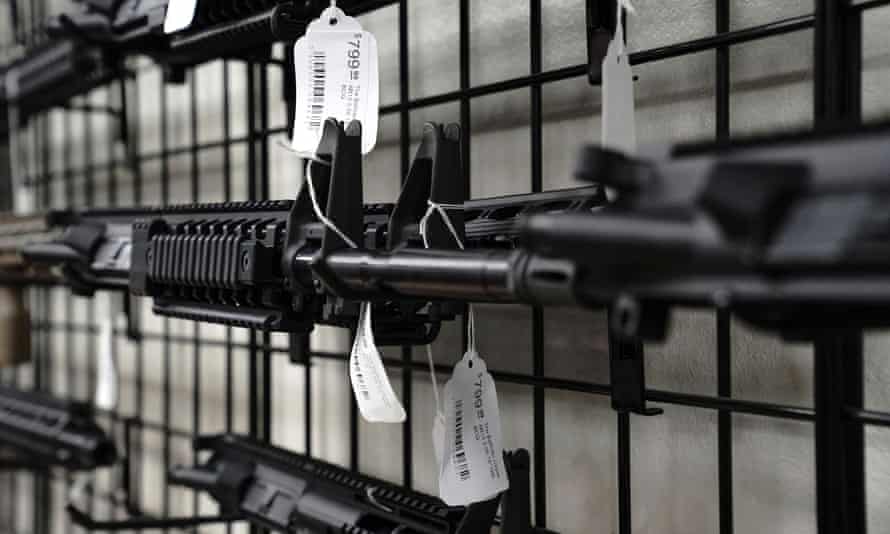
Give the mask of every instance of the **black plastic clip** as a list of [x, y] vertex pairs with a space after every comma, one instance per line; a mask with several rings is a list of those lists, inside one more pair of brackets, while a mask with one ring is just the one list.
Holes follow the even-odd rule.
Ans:
[[504, 459], [510, 486], [507, 490], [489, 500], [475, 503], [468, 506], [455, 534], [474, 534], [489, 533], [494, 522], [498, 510], [501, 506], [503, 514], [500, 531], [504, 534], [532, 534], [537, 531], [531, 526], [530, 511], [530, 455], [526, 449], [504, 452]]
[[[388, 243], [389, 250], [409, 245], [410, 241], [420, 241], [419, 223], [428, 209], [428, 201], [440, 205], [455, 205], [464, 203], [467, 186], [466, 180], [461, 171], [460, 139], [461, 133], [459, 125], [454, 123], [446, 125], [427, 123], [424, 127], [422, 139], [389, 222]], [[427, 236], [430, 247], [437, 249], [457, 249], [458, 245], [447, 226], [440, 216], [429, 217], [427, 225]], [[463, 212], [455, 210], [449, 213], [449, 218], [462, 242], [465, 236]]]
[[533, 526], [531, 520], [531, 499], [530, 470], [531, 460], [529, 452], [525, 449], [517, 449], [513, 451], [504, 451], [504, 458], [510, 485], [508, 489], [500, 497], [502, 516], [500, 530], [504, 534], [552, 534], [553, 531]]
[[[661, 408], [647, 408], [645, 394], [644, 355], [643, 342], [638, 338], [625, 338], [610, 323], [609, 336], [610, 373], [612, 408], [619, 413], [632, 413], [645, 416], [654, 416], [664, 412]], [[620, 314], [620, 310], [612, 309], [609, 313], [609, 322], [613, 323], [613, 319]]]
[[[331, 223], [355, 244], [361, 247], [364, 227], [364, 212], [362, 179], [361, 126], [358, 121], [353, 121], [344, 129], [342, 123], [329, 118], [324, 123], [322, 137], [315, 155], [322, 161], [310, 161], [309, 172], [319, 206]], [[312, 262], [312, 270], [331, 292], [341, 297], [348, 298], [349, 291], [341, 285], [324, 260], [332, 252], [348, 249], [350, 245], [341, 236], [322, 225], [315, 213], [308, 187], [304, 183], [293, 205], [288, 219], [283, 271], [288, 274], [292, 285], [309, 293], [315, 290], [310, 281], [302, 280], [294, 274], [289, 263], [304, 247], [308, 240], [318, 240], [320, 231], [321, 247]]]
[[123, 293], [123, 308], [126, 319], [126, 336], [129, 340], [137, 342], [142, 340], [141, 323], [141, 301], [133, 296], [128, 291]]
[[591, 85], [599, 85], [602, 81], [602, 72], [601, 67], [609, 45], [613, 38], [616, 30], [617, 12], [617, 4], [615, 0], [586, 0], [587, 49], [588, 55], [588, 80]]
[[620, 152], [604, 148], [598, 145], [585, 145], [580, 149], [573, 174], [579, 180], [602, 185], [610, 188], [616, 192], [620, 199], [632, 199], [647, 187], [653, 179], [654, 171], [648, 162], [630, 157]]

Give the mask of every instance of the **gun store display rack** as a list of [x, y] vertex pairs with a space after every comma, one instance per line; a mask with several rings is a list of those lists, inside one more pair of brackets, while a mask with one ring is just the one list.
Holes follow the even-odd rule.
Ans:
[[[533, 499], [530, 504], [535, 529], [548, 528], [547, 421], [544, 404], [549, 390], [613, 396], [617, 429], [618, 532], [632, 533], [631, 415], [654, 415], [642, 404], [679, 405], [718, 413], [716, 464], [719, 490], [713, 500], [719, 511], [719, 533], [733, 533], [733, 413], [813, 423], [815, 444], [817, 525], [820, 534], [866, 531], [865, 426], [890, 426], [890, 413], [867, 411], [863, 403], [863, 331], [828, 329], [814, 344], [814, 407], [806, 407], [732, 398], [730, 312], [715, 311], [717, 387], [713, 396], [645, 388], [642, 403], [624, 402], [643, 383], [614, 385], [547, 376], [545, 372], [545, 309], [536, 305], [531, 312], [532, 372], [495, 371], [494, 380], [532, 388], [533, 452], [530, 469]], [[169, 105], [162, 78], [157, 100], [161, 150], [153, 152], [139, 150], [137, 114], [123, 111], [138, 108], [136, 81], [124, 70], [108, 81], [108, 106], [69, 106], [62, 111], [64, 136], [82, 136], [86, 143], [83, 166], [75, 168], [70, 150], [54, 155], [48, 114], [32, 116], [33, 145], [41, 156], [27, 183], [40, 209], [58, 208], [60, 191], [66, 199], [84, 198], [82, 208], [96, 205], [97, 176], [107, 174], [108, 203], [112, 206], [141, 206], [147, 202], [141, 171], [148, 164], [160, 165], [160, 204], [199, 202], [205, 184], [197, 161], [206, 150], [221, 150], [224, 201], [270, 199], [269, 177], [274, 137], [288, 132], [287, 124], [270, 124], [270, 71], [287, 68], [281, 62], [250, 56], [224, 59], [222, 73], [223, 128], [221, 140], [198, 142], [198, 89], [187, 70], [184, 80], [191, 99], [189, 120], [192, 137], [188, 146], [170, 148]], [[139, 513], [140, 453], [148, 439], [161, 439], [165, 473], [173, 467], [172, 440], [190, 440], [202, 434], [202, 349], [221, 346], [225, 352], [225, 431], [233, 430], [235, 359], [245, 352], [249, 366], [249, 438], [267, 443], [272, 435], [272, 359], [294, 357], [304, 370], [303, 413], [296, 417], [305, 427], [305, 454], [312, 456], [313, 432], [313, 361], [324, 359], [347, 360], [349, 355], [319, 352], [293, 357], [300, 350], [292, 336], [290, 346], [273, 345], [270, 333], [251, 329], [247, 343], [235, 342], [229, 327], [225, 342], [200, 337], [197, 325], [191, 335], [174, 335], [165, 318], [163, 333], [128, 332], [144, 342], [160, 343], [163, 366], [163, 423], [148, 422], [135, 415], [144, 412], [146, 351], [143, 343], [135, 344], [135, 388], [122, 394], [134, 396], [134, 413], [98, 410], [98, 419], [123, 438], [124, 495], [90, 492], [91, 503], [106, 501], [130, 513]], [[730, 1], [715, 2], [714, 34], [664, 47], [633, 52], [629, 61], [636, 65], [714, 50], [715, 141], [730, 141], [730, 51], [732, 46], [794, 32], [812, 31], [814, 44], [813, 115], [816, 128], [861, 119], [862, 21], [868, 10], [887, 5], [890, 1], [814, 0], [813, 14], [732, 30]], [[385, 8], [398, 11], [399, 100], [381, 108], [381, 114], [399, 117], [401, 176], [407, 176], [411, 160], [412, 111], [448, 103], [458, 104], [463, 175], [467, 184], [485, 177], [470, 175], [472, 137], [471, 110], [479, 97], [526, 90], [530, 107], [529, 138], [530, 194], [544, 191], [543, 126], [543, 92], [547, 84], [582, 76], [598, 84], [603, 33], [610, 35], [614, 28], [614, 1], [586, 0], [589, 63], [545, 71], [542, 48], [542, 0], [529, 0], [529, 75], [482, 85], [471, 84], [471, 1], [459, 0], [459, 90], [413, 99], [410, 89], [408, 0], [361, 2], [361, 12]], [[71, 358], [47, 359], [53, 342], [71, 347], [75, 333], [88, 333], [89, 353], [96, 353], [95, 326], [74, 317], [72, 297], [67, 295], [63, 322], [50, 317], [51, 294], [47, 288], [33, 288], [30, 294], [35, 331], [33, 341], [33, 388], [61, 396], [95, 389], [91, 375], [86, 384], [54, 383], [57, 367], [65, 367], [70, 381], [76, 376]], [[402, 433], [402, 485], [412, 488], [415, 450], [413, 426], [420, 424], [412, 407], [413, 375], [429, 371], [407, 345], [399, 358], [384, 359], [390, 373], [401, 373], [401, 392], [407, 414]], [[16, 476], [5, 479], [9, 486], [0, 491], [0, 509], [8, 511], [11, 525], [21, 524], [20, 514], [32, 514], [30, 534], [51, 532], [53, 496], [49, 472], [35, 472], [31, 510], [20, 509]], [[126, 158], [101, 164], [93, 160], [91, 115], [110, 112], [116, 117], [125, 117]], [[191, 430], [173, 428], [171, 360], [174, 352], [193, 360]], [[233, 63], [247, 63], [246, 135], [234, 135], [229, 110], [233, 97]], [[25, 0], [29, 21], [19, 17], [19, 37], [31, 46], [44, 38], [35, 30], [48, 12], [42, 0]], [[171, 188], [172, 159], [189, 157], [189, 198], [174, 198]], [[359, 413], [353, 402], [349, 416], [349, 468], [358, 471], [360, 446]], [[247, 198], [234, 198], [234, 152], [246, 148]], [[133, 197], [118, 194], [123, 166], [131, 169]], [[171, 516], [171, 487], [165, 479], [162, 518]], [[4, 386], [23, 385], [17, 372], [3, 373]], [[71, 115], [83, 113], [82, 132], [73, 131]], [[48, 163], [59, 155], [64, 163], [62, 172], [51, 170]], [[191, 527], [197, 523], [171, 521], [169, 527]], [[114, 332], [119, 343], [127, 332]]]

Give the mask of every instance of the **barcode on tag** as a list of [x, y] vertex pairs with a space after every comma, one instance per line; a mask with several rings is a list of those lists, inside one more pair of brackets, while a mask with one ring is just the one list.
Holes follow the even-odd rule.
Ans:
[[455, 468], [460, 480], [464, 481], [470, 479], [470, 471], [466, 453], [464, 448], [463, 427], [463, 414], [462, 407], [463, 401], [460, 399], [455, 399], [455, 437], [454, 460]]
[[325, 96], [326, 70], [326, 53], [322, 50], [317, 50], [312, 53], [310, 62], [312, 77], [312, 95], [309, 101], [309, 106], [307, 120], [307, 128], [317, 131], [320, 127], [324, 118], [323, 116]]
[[364, 400], [370, 400], [370, 393], [359, 359], [356, 357], [354, 364], [354, 373], [355, 383], [358, 391]]

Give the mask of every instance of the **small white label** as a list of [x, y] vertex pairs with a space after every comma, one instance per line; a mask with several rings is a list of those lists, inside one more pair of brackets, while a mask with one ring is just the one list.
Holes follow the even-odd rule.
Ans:
[[100, 322], [99, 333], [99, 346], [97, 366], [97, 381], [94, 402], [97, 407], [107, 410], [113, 410], [117, 404], [118, 392], [118, 379], [114, 356], [114, 344], [113, 327], [115, 314], [112, 313]]
[[610, 43], [602, 64], [602, 146], [627, 154], [635, 154], [636, 146], [634, 92], [632, 71], [624, 45], [623, 25], [620, 21], [624, 2], [618, 0], [618, 22], [613, 39]]
[[164, 30], [165, 34], [169, 34], [177, 32], [187, 28], [191, 25], [195, 15], [197, 0], [168, 0], [167, 7], [164, 23]]
[[499, 411], [494, 381], [488, 372], [484, 360], [473, 352], [468, 351], [455, 367], [452, 376], [444, 387], [445, 432], [439, 481], [440, 496], [445, 503], [451, 506], [461, 506], [490, 499], [508, 488], [509, 484], [504, 462]]
[[406, 412], [393, 390], [375, 343], [372, 328], [370, 302], [362, 302], [360, 311], [356, 334], [349, 361], [349, 373], [354, 394], [361, 414], [368, 422], [400, 423], [406, 420]]
[[323, 132], [324, 121], [329, 117], [348, 123], [354, 120], [360, 121], [362, 126], [362, 154], [368, 154], [376, 144], [378, 124], [379, 90], [378, 56], [376, 38], [369, 32], [363, 31], [361, 25], [353, 18], [345, 15], [342, 10], [332, 7], [326, 9], [318, 19], [310, 23], [304, 36], [295, 43], [294, 50], [296, 99], [292, 148], [299, 152], [315, 153]]

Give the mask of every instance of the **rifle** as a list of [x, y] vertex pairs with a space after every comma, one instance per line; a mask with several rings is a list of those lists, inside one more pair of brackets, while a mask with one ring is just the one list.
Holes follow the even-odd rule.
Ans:
[[810, 337], [828, 326], [884, 327], [890, 325], [887, 312], [890, 301], [890, 221], [887, 217], [890, 125], [775, 136], [725, 144], [702, 144], [653, 149], [649, 157], [636, 159], [594, 146], [583, 148], [576, 176], [614, 189], [617, 199], [592, 210], [552, 210], [548, 213], [526, 212], [517, 223], [515, 247], [510, 249], [428, 250], [339, 250], [326, 256], [324, 266], [341, 293], [357, 298], [459, 298], [463, 300], [611, 308], [611, 331], [624, 340], [662, 340], [666, 336], [670, 309], [679, 305], [728, 308], [756, 326], [792, 337]]
[[[425, 282], [442, 270], [477, 266], [492, 254], [509, 253], [516, 239], [516, 221], [527, 212], [587, 211], [605, 202], [603, 189], [597, 186], [550, 193], [468, 201], [450, 217], [469, 249], [474, 249], [471, 260], [453, 259], [459, 248], [442, 219], [431, 218], [427, 233], [431, 250], [424, 250], [418, 227], [429, 201], [447, 205], [462, 203], [467, 185], [460, 177], [459, 127], [428, 125], [397, 204], [362, 205], [360, 137], [357, 123], [347, 128], [333, 120], [326, 122], [318, 153], [322, 162], [312, 162], [312, 177], [325, 213], [359, 248], [351, 251], [344, 240], [325, 226], [314, 211], [309, 193], [305, 186], [294, 201], [268, 201], [197, 204], [150, 209], [112, 209], [54, 213], [51, 220], [60, 233], [58, 238], [24, 245], [20, 252], [32, 264], [50, 268], [57, 281], [87, 296], [102, 288], [151, 297], [155, 314], [305, 335], [317, 324], [352, 327], [356, 321], [360, 300], [373, 300], [375, 337], [383, 345], [426, 344], [436, 337], [441, 321], [451, 319], [461, 308], [452, 301], [473, 298], [458, 287]], [[374, 273], [381, 269], [400, 273], [416, 294], [407, 297], [377, 286]], [[435, 262], [432, 270], [418, 269], [427, 258]]]
[[234, 435], [198, 437], [194, 443], [195, 452], [211, 452], [207, 461], [192, 468], [176, 467], [169, 472], [171, 482], [207, 492], [219, 503], [223, 514], [232, 514], [248, 520], [252, 525], [284, 532], [325, 532], [441, 534], [470, 534], [490, 532], [499, 506], [503, 503], [503, 533], [508, 534], [532, 533], [527, 504], [529, 485], [529, 456], [526, 450], [505, 454], [512, 487], [502, 495], [465, 507], [448, 507], [438, 499], [379, 480], [321, 461]]
[[523, 449], [505, 453], [505, 463], [510, 481], [510, 489], [488, 500], [463, 507], [449, 507], [437, 498], [239, 435], [221, 434], [196, 437], [193, 441], [195, 454], [210, 453], [206, 460], [191, 467], [177, 466], [170, 469], [167, 480], [171, 483], [207, 493], [219, 504], [220, 514], [211, 516], [153, 518], [139, 515], [119, 520], [98, 520], [71, 504], [66, 507], [72, 522], [87, 530], [123, 530], [169, 528], [185, 528], [214, 523], [228, 523], [245, 520], [254, 526], [281, 532], [347, 532], [357, 534], [488, 534], [496, 524], [504, 534], [547, 534], [553, 531], [532, 527], [530, 517], [529, 453]]
[[[3, 126], [3, 136], [16, 131], [33, 115], [64, 104], [71, 98], [88, 92], [122, 76], [125, 71], [120, 57], [113, 50], [78, 40], [65, 38], [51, 40], [31, 49], [22, 57], [0, 68], [0, 122]], [[17, 150], [12, 142], [9, 149]]]
[[664, 339], [672, 305], [714, 306], [729, 309], [751, 324], [792, 337], [812, 337], [827, 327], [852, 326], [863, 328], [888, 326], [890, 292], [890, 221], [887, 217], [890, 128], [885, 125], [840, 129], [713, 144], [678, 145], [668, 152], [634, 159], [592, 146], [582, 150], [577, 175], [612, 187], [619, 193], [616, 203], [598, 214], [539, 214], [522, 222], [522, 248], [530, 254], [562, 262], [562, 271], [527, 271], [524, 277], [566, 275], [564, 286], [572, 286], [575, 301], [584, 305], [614, 305], [612, 329], [626, 338]]
[[[330, 3], [319, 0], [297, 1], [268, 0], [254, 1], [239, 0], [232, 2], [222, 3], [212, 0], [196, 0], [193, 21], [188, 27], [171, 35], [165, 34], [163, 29], [168, 0], [79, 0], [75, 8], [50, 19], [47, 24], [48, 33], [53, 36], [79, 39], [111, 48], [125, 54], [146, 54], [164, 67], [167, 80], [173, 82], [183, 82], [185, 69], [217, 58], [231, 58], [266, 61], [271, 60], [271, 45], [279, 42], [292, 43], [302, 36], [310, 22], [319, 16]], [[380, 1], [360, 0], [339, 1], [338, 6], [353, 16], [379, 7]]]
[[76, 255], [65, 241], [25, 247], [22, 254], [36, 262], [62, 262], [70, 286], [115, 287], [154, 297], [156, 313], [243, 326], [305, 333], [314, 323], [354, 325], [358, 300], [373, 300], [381, 340], [394, 342], [423, 343], [432, 338], [437, 324], [457, 311], [448, 301], [521, 302], [542, 305], [613, 306], [613, 331], [627, 338], [663, 339], [672, 305], [727, 306], [755, 325], [795, 336], [837, 321], [865, 326], [886, 326], [885, 308], [890, 301], [884, 236], [885, 171], [890, 165], [883, 147], [890, 139], [887, 126], [840, 132], [786, 136], [725, 146], [680, 146], [649, 159], [633, 159], [594, 147], [584, 149], [577, 175], [615, 189], [619, 198], [607, 207], [601, 188], [466, 203], [451, 215], [469, 245], [460, 251], [439, 219], [430, 228], [431, 250], [420, 246], [417, 225], [429, 199], [440, 204], [459, 203], [465, 185], [454, 179], [460, 166], [454, 130], [430, 125], [397, 205], [362, 206], [357, 132], [327, 122], [319, 153], [324, 163], [310, 163], [328, 217], [361, 247], [353, 249], [318, 221], [305, 188], [296, 200], [175, 207], [148, 213], [120, 211], [73, 214], [77, 228], [96, 237]]
[[0, 447], [3, 452], [0, 466], [6, 469], [41, 469], [51, 466], [59, 466], [74, 470], [89, 470], [113, 464], [116, 460], [117, 455], [114, 443], [93, 420], [92, 406], [87, 403], [60, 400], [42, 393], [22, 391], [0, 385]]
[[577, 175], [615, 189], [618, 199], [607, 207], [600, 188], [468, 203], [451, 215], [469, 245], [460, 251], [440, 221], [430, 227], [431, 250], [419, 246], [418, 222], [429, 200], [442, 204], [459, 203], [465, 185], [454, 180], [460, 166], [454, 129], [429, 126], [397, 206], [362, 206], [357, 132], [329, 121], [312, 171], [328, 217], [361, 247], [353, 249], [317, 220], [305, 188], [295, 200], [176, 207], [141, 215], [130, 234], [132, 269], [109, 269], [112, 258], [127, 266], [126, 234], [137, 213], [121, 212], [75, 214], [80, 229], [91, 229], [100, 245], [79, 255], [57, 242], [49, 246], [55, 253], [39, 254], [40, 246], [25, 247], [22, 254], [38, 262], [61, 262], [70, 282], [83, 280], [87, 289], [93, 286], [123, 287], [154, 298], [156, 313], [275, 330], [306, 332], [314, 322], [350, 326], [359, 300], [374, 300], [382, 340], [387, 328], [400, 329], [396, 341], [421, 343], [430, 339], [439, 320], [454, 316], [449, 301], [521, 302], [542, 305], [613, 306], [613, 331], [626, 338], [663, 339], [672, 305], [726, 306], [756, 325], [795, 336], [828, 324], [887, 325], [885, 309], [890, 300], [883, 208], [890, 157], [882, 148], [890, 139], [890, 128], [883, 126], [847, 131], [790, 135], [727, 145], [678, 146], [647, 159], [635, 159], [593, 147], [584, 149]]

